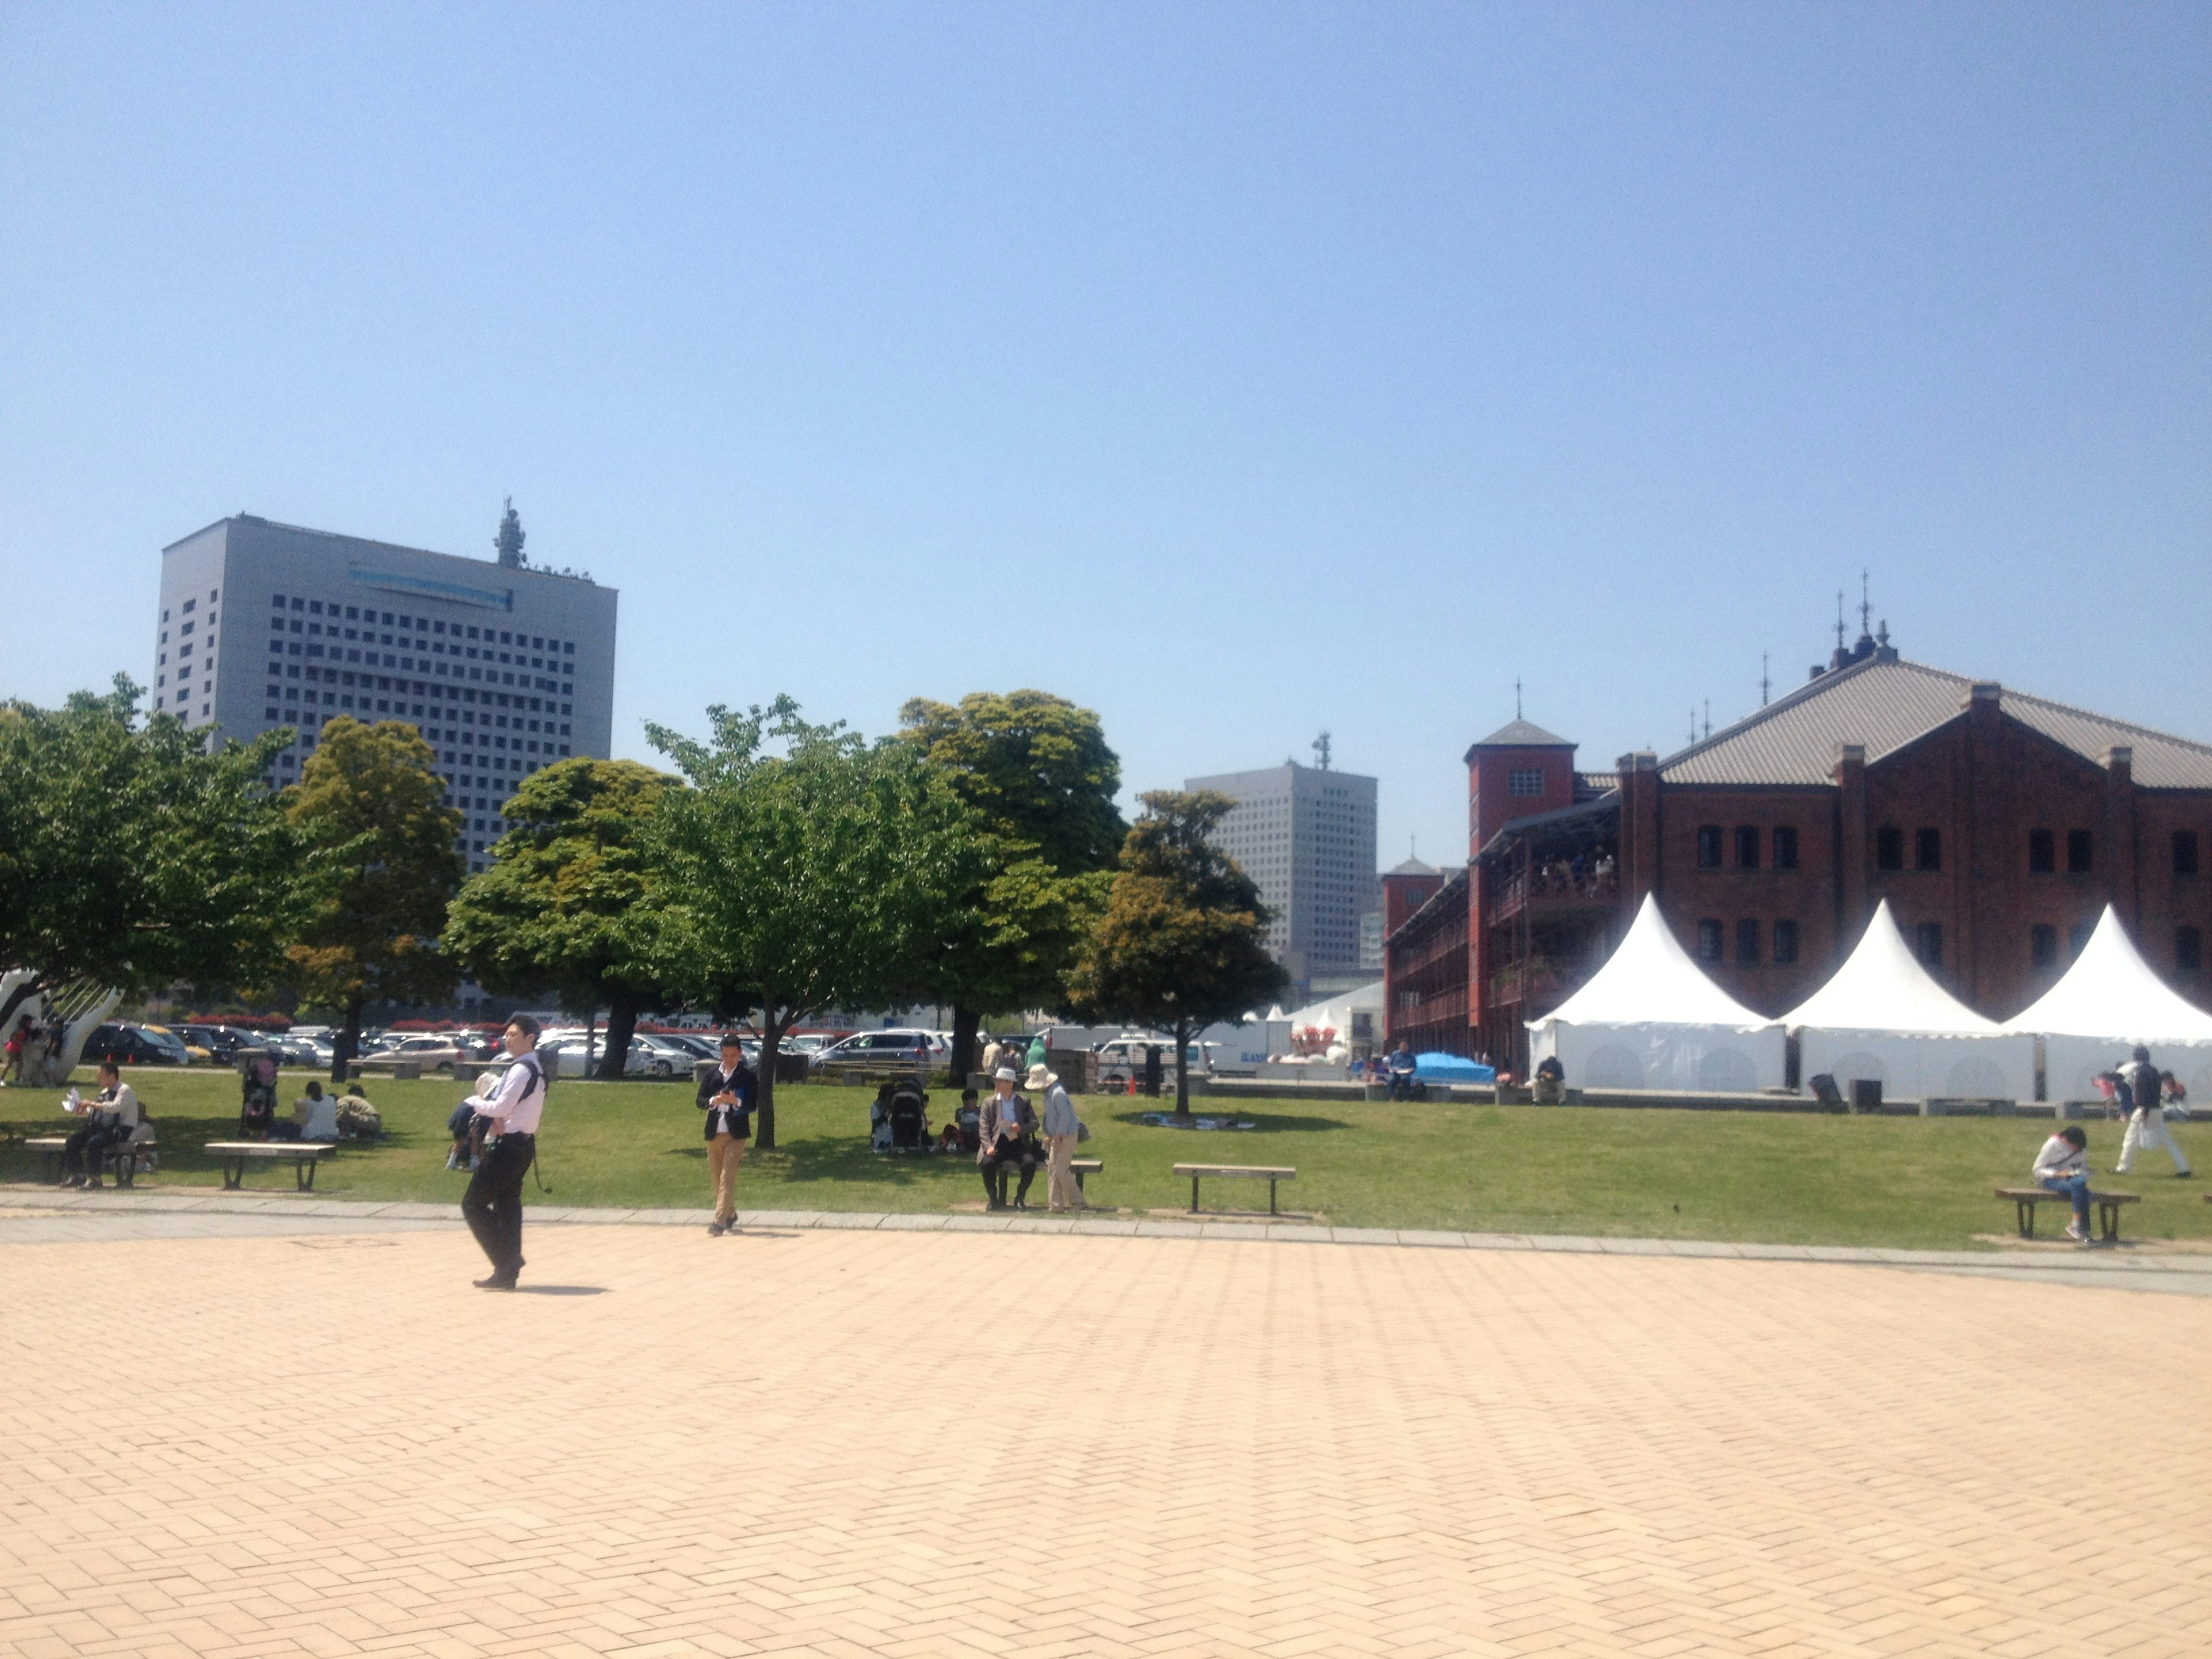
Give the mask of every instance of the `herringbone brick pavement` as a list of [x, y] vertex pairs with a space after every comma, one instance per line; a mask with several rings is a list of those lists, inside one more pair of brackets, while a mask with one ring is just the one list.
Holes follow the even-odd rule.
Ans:
[[0, 1653], [57, 1655], [1038, 1656], [1990, 1655], [2199, 1656], [2212, 1652], [2212, 1305], [2203, 1300], [1814, 1265], [1109, 1238], [820, 1232], [712, 1241], [686, 1229], [538, 1229], [527, 1279], [546, 1293], [499, 1297], [468, 1288], [480, 1261], [454, 1233], [15, 1246], [1, 1259]]

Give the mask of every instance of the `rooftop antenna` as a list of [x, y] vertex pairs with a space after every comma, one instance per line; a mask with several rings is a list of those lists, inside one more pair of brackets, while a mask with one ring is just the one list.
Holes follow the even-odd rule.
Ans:
[[1762, 675], [1760, 684], [1762, 707], [1767, 706], [1770, 699], [1771, 684], [1769, 673], [1769, 653], [1762, 652]]
[[1698, 742], [1698, 730], [1697, 710], [1694, 705], [1689, 712], [1689, 721], [1688, 741], [1692, 744]]
[[1516, 676], [1516, 720], [1522, 718], [1522, 684], [1520, 678]]
[[1706, 698], [1705, 702], [1704, 736], [1709, 739], [1711, 733], [1710, 714], [1710, 699]]
[[1862, 636], [1870, 636], [1870, 603], [1869, 598], [1869, 572], [1863, 568], [1862, 576], [1862, 603], [1860, 608], [1862, 617]]
[[1331, 751], [1331, 733], [1323, 729], [1311, 746], [1316, 757], [1316, 769], [1325, 771], [1330, 769]]
[[1838, 590], [1837, 596], [1838, 611], [1836, 625], [1837, 650], [1839, 654], [1844, 652], [1846, 627], [1844, 617], [1844, 590]]

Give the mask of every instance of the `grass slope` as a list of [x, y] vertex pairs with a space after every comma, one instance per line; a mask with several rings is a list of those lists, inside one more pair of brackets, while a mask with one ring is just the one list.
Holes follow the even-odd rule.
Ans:
[[[1139, 1102], [1121, 1097], [1078, 1098], [1106, 1172], [1091, 1182], [1094, 1201], [1139, 1211], [1186, 1208], [1189, 1187], [1169, 1173], [1175, 1161], [1293, 1164], [1299, 1179], [1284, 1190], [1285, 1207], [1347, 1225], [1954, 1249], [2012, 1227], [2011, 1208], [1993, 1199], [1994, 1185], [2021, 1183], [2049, 1121], [1839, 1116], [1291, 1101], [1239, 1103], [1238, 1114], [1261, 1127], [1231, 1135], [1144, 1126]], [[689, 1083], [597, 1084], [569, 1079], [556, 1085], [540, 1144], [550, 1198], [526, 1187], [527, 1200], [589, 1206], [703, 1207], [711, 1203], [698, 1116]], [[780, 1149], [750, 1157], [738, 1182], [743, 1207], [935, 1212], [978, 1205], [982, 1193], [971, 1158], [878, 1157], [865, 1146], [870, 1091], [829, 1085], [778, 1090]], [[392, 1138], [376, 1147], [348, 1147], [319, 1175], [319, 1192], [349, 1198], [457, 1201], [464, 1177], [445, 1171], [444, 1117], [467, 1090], [447, 1080], [369, 1082]], [[156, 1123], [164, 1152], [156, 1189], [219, 1187], [220, 1171], [198, 1146], [235, 1134], [238, 1083], [228, 1073], [134, 1069], [131, 1079]], [[2212, 1239], [2212, 1208], [2158, 1156], [2111, 1184], [2145, 1194], [2123, 1224], [2130, 1239]], [[65, 1131], [53, 1092], [10, 1090], [0, 1094], [0, 1122], [16, 1137]], [[2118, 1158], [2120, 1125], [2089, 1123], [2092, 1157], [2101, 1173]], [[0, 1180], [36, 1180], [40, 1164], [19, 1146], [0, 1147]], [[1265, 1205], [1257, 1183], [1211, 1185], [1208, 1206]], [[2184, 1123], [2177, 1135], [2200, 1170], [2212, 1161], [2212, 1130]], [[256, 1190], [290, 1190], [289, 1171], [249, 1176]], [[940, 1122], [951, 1097], [936, 1092], [931, 1115]], [[287, 1100], [307, 1079], [288, 1078]], [[1031, 1198], [1042, 1208], [1042, 1174]]]

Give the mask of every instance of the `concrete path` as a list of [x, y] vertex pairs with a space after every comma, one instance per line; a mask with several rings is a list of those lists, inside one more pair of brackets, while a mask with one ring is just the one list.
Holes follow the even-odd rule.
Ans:
[[[1330, 1227], [1255, 1218], [1138, 1218], [1128, 1217], [1056, 1217], [1040, 1212], [1001, 1214], [740, 1211], [739, 1225], [749, 1230], [973, 1232], [1311, 1243], [1450, 1249], [1810, 1262], [1904, 1268], [2197, 1296], [2212, 1295], [2212, 1255], [2170, 1253], [2136, 1245], [2084, 1248], [2043, 1241], [2020, 1249], [1962, 1252]], [[461, 1227], [456, 1205], [341, 1200], [290, 1192], [142, 1193], [109, 1188], [94, 1192], [15, 1187], [0, 1188], [0, 1243], [130, 1238], [274, 1236], [296, 1231], [382, 1231]], [[711, 1216], [708, 1209], [605, 1210], [544, 1206], [526, 1211], [528, 1226], [647, 1225], [703, 1230]]]

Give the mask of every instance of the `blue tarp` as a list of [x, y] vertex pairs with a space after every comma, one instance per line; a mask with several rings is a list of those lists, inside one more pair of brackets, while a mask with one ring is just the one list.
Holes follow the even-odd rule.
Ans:
[[1416, 1079], [1422, 1083], [1483, 1085], [1495, 1084], [1496, 1074], [1493, 1067], [1474, 1062], [1463, 1057], [1440, 1052], [1431, 1052], [1416, 1054]]

